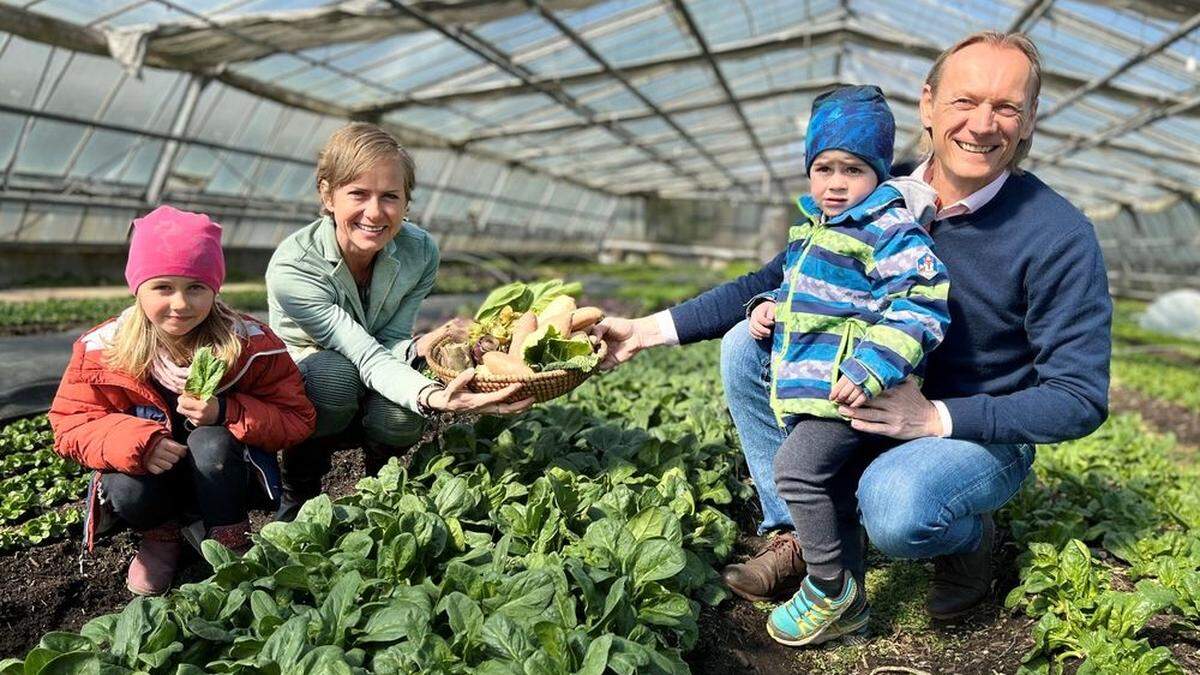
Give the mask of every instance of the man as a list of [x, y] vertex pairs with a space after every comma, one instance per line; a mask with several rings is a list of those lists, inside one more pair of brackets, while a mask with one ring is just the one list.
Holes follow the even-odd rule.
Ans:
[[[950, 326], [942, 346], [931, 354], [923, 391], [911, 381], [855, 409], [841, 408], [853, 428], [898, 439], [895, 447], [843, 470], [837, 495], [846, 567], [862, 577], [865, 567], [860, 523], [881, 552], [897, 558], [935, 558], [935, 573], [927, 605], [934, 618], [949, 619], [964, 614], [991, 592], [991, 559], [995, 533], [991, 513], [1012, 498], [1031, 469], [1034, 443], [1056, 442], [1088, 435], [1106, 419], [1112, 309], [1103, 260], [1093, 227], [1079, 211], [1034, 176], [1017, 168], [1032, 143], [1041, 68], [1035, 46], [1023, 35], [986, 32], [967, 36], [936, 59], [922, 92], [920, 112], [933, 154], [912, 173], [937, 191], [939, 210], [931, 229], [937, 252], [951, 272]], [[652, 317], [607, 320], [598, 331], [610, 344], [609, 368], [628, 360], [642, 349], [663, 344], [687, 344], [722, 336], [722, 371], [729, 406], [764, 510], [763, 530], [789, 530], [790, 517], [774, 486], [773, 456], [786, 434], [773, 420], [768, 401], [770, 341], [754, 342], [744, 325], [745, 306], [756, 294], [780, 285], [783, 254], [760, 269]], [[804, 578], [799, 550], [790, 535], [780, 534], [750, 562], [725, 568], [724, 580], [737, 594], [754, 599], [777, 598]]]

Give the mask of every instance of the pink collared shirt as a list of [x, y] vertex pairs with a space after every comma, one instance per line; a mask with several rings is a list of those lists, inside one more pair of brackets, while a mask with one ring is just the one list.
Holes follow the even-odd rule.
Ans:
[[[1000, 190], [1010, 175], [1010, 170], [1005, 169], [997, 178], [979, 190], [948, 206], [940, 207], [934, 220], [941, 220], [970, 213], [976, 212], [993, 199]], [[929, 184], [932, 176], [932, 156], [919, 165], [910, 176]]]

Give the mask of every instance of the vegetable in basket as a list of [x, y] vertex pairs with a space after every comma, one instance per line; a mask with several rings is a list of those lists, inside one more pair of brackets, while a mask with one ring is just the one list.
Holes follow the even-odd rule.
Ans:
[[517, 282], [500, 287], [490, 293], [475, 314], [466, 342], [444, 345], [441, 352], [443, 365], [458, 372], [474, 364], [480, 377], [522, 377], [549, 370], [568, 369], [590, 372], [599, 362], [594, 346], [585, 331], [603, 318], [603, 311], [596, 307], [577, 307], [573, 295], [583, 291], [579, 283], [566, 283], [556, 279], [528, 284]]

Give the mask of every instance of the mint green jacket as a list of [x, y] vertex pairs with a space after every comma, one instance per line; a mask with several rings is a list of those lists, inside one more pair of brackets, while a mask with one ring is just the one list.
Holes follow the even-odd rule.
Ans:
[[287, 237], [272, 255], [266, 274], [270, 327], [280, 336], [297, 362], [323, 349], [334, 349], [355, 364], [365, 385], [397, 404], [415, 411], [417, 393], [432, 382], [414, 369], [408, 354], [418, 307], [434, 286], [440, 258], [437, 245], [428, 233], [405, 220], [398, 235], [377, 254], [370, 284], [367, 307], [363, 307], [354, 279], [338, 247], [333, 220], [327, 215]]

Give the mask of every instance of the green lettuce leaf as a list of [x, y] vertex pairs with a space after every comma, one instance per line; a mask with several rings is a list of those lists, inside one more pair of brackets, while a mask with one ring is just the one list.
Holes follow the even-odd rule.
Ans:
[[537, 313], [541, 312], [557, 297], [563, 295], [570, 295], [577, 298], [582, 291], [582, 284], [578, 282], [566, 284], [560, 278], [546, 281], [530, 284], [529, 289], [532, 295], [531, 303], [528, 308]]
[[511, 306], [516, 313], [520, 313], [529, 309], [534, 297], [529, 287], [524, 282], [515, 282], [494, 289], [486, 298], [474, 316], [474, 321], [481, 322], [496, 317], [505, 306]]
[[207, 400], [214, 395], [227, 369], [227, 364], [214, 356], [210, 347], [204, 346], [194, 352], [193, 358], [185, 385], [185, 392], [201, 400]]
[[523, 357], [526, 363], [542, 371], [561, 369], [571, 369], [589, 372], [599, 363], [599, 356], [595, 353], [592, 345], [587, 339], [564, 339], [555, 326], [548, 326], [544, 335], [534, 343], [527, 345], [524, 349]]

